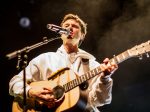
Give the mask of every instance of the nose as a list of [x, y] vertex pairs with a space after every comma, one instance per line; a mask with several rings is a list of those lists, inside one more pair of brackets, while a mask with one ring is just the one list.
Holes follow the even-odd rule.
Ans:
[[69, 25], [67, 28], [67, 30], [72, 31], [73, 31], [72, 25]]

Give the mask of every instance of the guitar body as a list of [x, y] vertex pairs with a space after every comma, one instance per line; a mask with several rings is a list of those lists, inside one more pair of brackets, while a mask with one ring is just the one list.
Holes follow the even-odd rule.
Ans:
[[[81, 91], [79, 85], [71, 90], [65, 93], [64, 94], [62, 99], [64, 100], [60, 101], [58, 105], [57, 106], [57, 103], [55, 107], [50, 109], [42, 105], [37, 101], [36, 100], [31, 98], [26, 100], [27, 104], [26, 106], [27, 112], [34, 112], [38, 111], [47, 112], [75, 112], [84, 110], [86, 106], [86, 91]], [[43, 81], [33, 82], [29, 85], [32, 87], [36, 86], [40, 86], [45, 87], [45, 86], [53, 88], [59, 85], [63, 85], [72, 80], [76, 78], [76, 75], [73, 73], [68, 73], [71, 71], [69, 70], [66, 71], [60, 74], [56, 77], [47, 81]], [[15, 98], [13, 102], [12, 108], [12, 112], [23, 112], [23, 100], [19, 98]]]

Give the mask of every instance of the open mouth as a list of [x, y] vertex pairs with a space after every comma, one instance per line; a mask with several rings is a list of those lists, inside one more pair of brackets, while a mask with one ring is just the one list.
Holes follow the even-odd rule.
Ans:
[[66, 38], [69, 39], [73, 39], [71, 35], [70, 35]]
[[67, 39], [73, 39], [73, 32], [70, 32], [70, 35], [68, 35]]

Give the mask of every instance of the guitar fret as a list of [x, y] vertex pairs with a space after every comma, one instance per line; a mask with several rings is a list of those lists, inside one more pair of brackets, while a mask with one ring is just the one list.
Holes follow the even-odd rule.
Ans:
[[69, 90], [69, 86], [67, 82], [66, 87], [67, 85], [67, 90]]
[[89, 79], [89, 75], [87, 71], [86, 76], [86, 78]]
[[83, 77], [82, 79], [82, 75], [81, 77], [80, 75], [81, 83], [84, 82]]
[[118, 60], [117, 62], [115, 55], [114, 58], [113, 58], [109, 61], [112, 62], [118, 63]]
[[82, 76], [85, 82], [87, 80], [89, 76], [88, 75], [88, 71], [86, 74]]
[[68, 86], [68, 82], [66, 85], [67, 90], [69, 90]]
[[110, 59], [110, 63], [111, 62], [119, 63], [116, 57], [118, 57], [114, 55], [113, 57], [115, 58]]
[[125, 57], [125, 53], [122, 53], [122, 54], [123, 59], [127, 58]]
[[78, 84], [82, 83], [81, 82], [81, 79], [80, 78], [76, 79], [78, 80]]
[[120, 61], [119, 55], [117, 56], [116, 57], [117, 62], [121, 62]]
[[95, 75], [98, 74], [97, 70], [95, 68], [94, 71]]
[[68, 90], [67, 84], [64, 84], [63, 86], [65, 90], [65, 91], [69, 91]]
[[92, 75], [91, 77], [91, 72], [89, 70], [88, 74], [89, 72], [89, 76], [91, 79]]
[[91, 78], [91, 74], [89, 70], [88, 73], [88, 77]]
[[90, 79], [92, 76], [92, 75], [90, 71], [89, 72]]
[[120, 62], [125, 59], [123, 57], [122, 54], [119, 55]]
[[99, 72], [99, 70], [97, 66], [96, 71], [98, 74]]
[[74, 80], [72, 80], [72, 84], [74, 88], [75, 85]]
[[70, 91], [71, 88], [70, 83], [68, 83], [68, 88]]
[[95, 74], [94, 70], [93, 69], [91, 72], [92, 74], [92, 78]]
[[120, 55], [116, 56], [116, 59], [119, 64], [123, 59], [123, 58], [122, 54], [118, 54]]
[[71, 83], [72, 81], [71, 85], [72, 83], [72, 88], [74, 88], [74, 84], [72, 79]]
[[63, 87], [65, 90], [66, 92], [66, 87], [64, 83]]
[[85, 76], [85, 81], [88, 79], [87, 74], [87, 73], [83, 76]]
[[97, 67], [98, 71], [98, 73], [102, 72], [101, 68], [99, 67], [101, 66]]
[[93, 69], [91, 72], [91, 77], [93, 77]]
[[92, 72], [93, 76], [95, 76], [95, 69], [93, 69]]
[[75, 78], [73, 81], [74, 86], [78, 85], [77, 84]]
[[130, 55], [129, 51], [127, 51], [123, 54], [125, 54], [126, 59], [130, 57]]
[[78, 84], [81, 84], [83, 82], [81, 76], [80, 78], [80, 83]]
[[76, 86], [77, 85], [79, 84], [78, 79], [75, 79]]
[[83, 83], [86, 79], [85, 75], [84, 74], [82, 77], [83, 79]]
[[72, 85], [72, 81], [70, 81], [70, 88], [72, 88], [73, 84]]
[[129, 56], [128, 52], [124, 52], [120, 55], [122, 55], [122, 60], [119, 62], [121, 62], [127, 59]]
[[128, 54], [128, 56], [131, 56], [129, 49], [128, 51], [127, 49], [126, 54]]
[[90, 71], [90, 77], [92, 77], [92, 71]]

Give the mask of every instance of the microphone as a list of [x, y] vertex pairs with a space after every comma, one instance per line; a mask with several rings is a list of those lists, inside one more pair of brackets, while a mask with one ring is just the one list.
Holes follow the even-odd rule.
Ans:
[[60, 34], [63, 34], [70, 35], [70, 31], [59, 26], [52, 24], [47, 24], [47, 27], [48, 29]]

